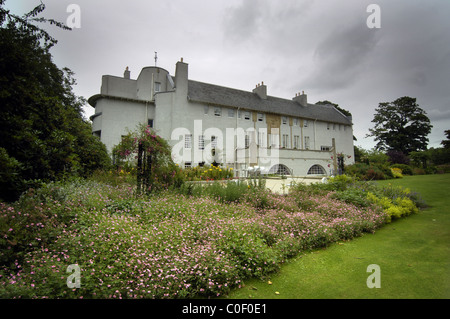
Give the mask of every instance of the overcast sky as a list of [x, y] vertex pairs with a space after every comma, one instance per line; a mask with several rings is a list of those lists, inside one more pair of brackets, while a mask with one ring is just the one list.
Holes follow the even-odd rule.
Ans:
[[[137, 78], [142, 67], [155, 65], [154, 52], [158, 52], [157, 64], [174, 75], [176, 62], [182, 57], [189, 65], [189, 79], [250, 91], [263, 80], [270, 95], [290, 99], [298, 92], [305, 91], [310, 103], [328, 100], [353, 113], [355, 144], [366, 149], [372, 148], [375, 144], [371, 138], [365, 138], [376, 108], [380, 102], [390, 102], [402, 96], [417, 97], [417, 102], [427, 113], [433, 126], [429, 147], [440, 147], [440, 142], [445, 139], [444, 130], [450, 129], [450, 0], [444, 0], [270, 0], [169, 0], [42, 0], [46, 6], [43, 16], [65, 22], [72, 13], [67, 11], [69, 4], [77, 4], [81, 10], [81, 27], [66, 32], [50, 25], [44, 28], [60, 42], [52, 49], [54, 61], [59, 67], [67, 67], [74, 71], [78, 85], [73, 88], [76, 94], [87, 98], [100, 92], [102, 74], [121, 76], [128, 65], [133, 79]], [[6, 0], [6, 7], [21, 15], [40, 3], [36, 0]], [[367, 19], [373, 12], [367, 12], [368, 4], [377, 4], [380, 9], [380, 28], [368, 28]], [[85, 116], [89, 117], [95, 110], [86, 105]]]

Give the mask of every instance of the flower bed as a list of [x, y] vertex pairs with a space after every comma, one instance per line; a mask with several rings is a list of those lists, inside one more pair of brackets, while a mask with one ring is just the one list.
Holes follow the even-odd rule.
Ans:
[[[188, 298], [202, 296], [219, 296], [240, 285], [245, 278], [265, 276], [278, 269], [283, 262], [305, 250], [325, 246], [332, 242], [350, 239], [365, 232], [373, 232], [387, 221], [386, 212], [375, 206], [357, 206], [333, 198], [332, 194], [316, 194], [293, 188], [289, 195], [276, 195], [252, 183], [241, 189], [242, 195], [231, 200], [221, 200], [208, 196], [190, 196], [166, 192], [133, 200], [133, 190], [128, 187], [113, 187], [92, 182], [81, 182], [68, 184], [54, 184], [27, 195], [13, 205], [0, 204], [0, 237], [2, 269], [0, 273], [0, 298]], [[81, 287], [71, 289], [67, 287], [67, 266], [77, 263], [81, 269]]]

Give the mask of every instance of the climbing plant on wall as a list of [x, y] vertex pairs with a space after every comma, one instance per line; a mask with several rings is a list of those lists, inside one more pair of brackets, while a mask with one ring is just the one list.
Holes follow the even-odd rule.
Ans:
[[157, 191], [171, 187], [179, 187], [183, 182], [181, 170], [174, 163], [171, 156], [171, 148], [167, 141], [159, 136], [148, 126], [140, 125], [136, 132], [130, 132], [126, 135], [122, 137], [122, 141], [113, 150], [113, 155], [117, 166], [130, 165], [136, 166], [137, 192], [139, 194]]

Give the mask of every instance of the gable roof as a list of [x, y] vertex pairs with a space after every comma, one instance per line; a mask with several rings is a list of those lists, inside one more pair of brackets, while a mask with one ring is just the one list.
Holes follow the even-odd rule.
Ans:
[[276, 114], [302, 118], [349, 125], [352, 125], [351, 119], [343, 114], [331, 105], [322, 105], [308, 104], [304, 107], [295, 101], [271, 96], [267, 96], [267, 99], [262, 99], [255, 93], [191, 80], [188, 80], [188, 99], [192, 101], [220, 106], [243, 109], [251, 111]]

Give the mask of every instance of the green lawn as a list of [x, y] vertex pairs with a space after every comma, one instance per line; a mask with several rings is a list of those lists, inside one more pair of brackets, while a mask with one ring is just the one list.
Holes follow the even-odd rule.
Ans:
[[[375, 298], [392, 299], [396, 298], [415, 299], [435, 299], [450, 298], [450, 235], [450, 174], [438, 175], [408, 176], [400, 179], [378, 182], [382, 185], [402, 185], [420, 193], [429, 207], [419, 213], [388, 224], [374, 234], [368, 234], [350, 241], [337, 243], [323, 249], [304, 253], [284, 265], [280, 271], [264, 281], [256, 279], [246, 281], [243, 288], [232, 291], [226, 298], [241, 299], [255, 298], [266, 299], [273, 298], [294, 299], [311, 298], [315, 299], [328, 298], [350, 299], [363, 298]], [[366, 268], [372, 263], [380, 266], [381, 288], [368, 288], [366, 282], [369, 275]]]

